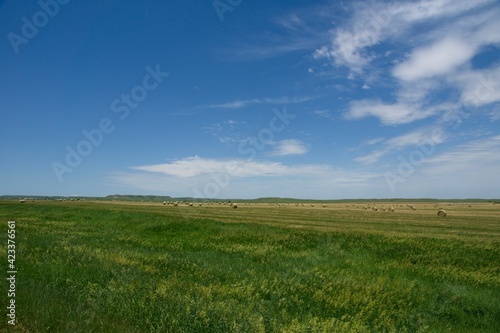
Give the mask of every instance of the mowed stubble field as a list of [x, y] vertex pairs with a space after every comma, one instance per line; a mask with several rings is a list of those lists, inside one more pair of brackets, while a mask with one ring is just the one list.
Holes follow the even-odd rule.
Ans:
[[[7, 221], [16, 220], [16, 265], [18, 269], [16, 292], [17, 326], [7, 327], [6, 304], [2, 305], [3, 311], [2, 330], [17, 332], [499, 332], [500, 326], [500, 204], [471, 202], [420, 202], [394, 202], [395, 213], [381, 210], [392, 205], [387, 202], [373, 202], [378, 211], [362, 209], [368, 202], [296, 204], [238, 204], [237, 210], [225, 205], [164, 206], [160, 203], [87, 202], [25, 202], [1, 201], [0, 205], [2, 252], [0, 256], [3, 268], [7, 265]], [[436, 215], [438, 207], [446, 209], [448, 216], [442, 219]], [[7, 281], [2, 279], [2, 294], [7, 292]]]

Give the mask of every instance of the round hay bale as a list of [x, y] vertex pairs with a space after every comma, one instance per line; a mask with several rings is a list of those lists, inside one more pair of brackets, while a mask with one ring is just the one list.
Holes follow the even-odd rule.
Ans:
[[446, 217], [447, 215], [446, 211], [444, 209], [440, 209], [439, 211], [438, 209], [437, 215], [440, 217]]
[[236, 203], [232, 203], [232, 208], [238, 208], [238, 205]]

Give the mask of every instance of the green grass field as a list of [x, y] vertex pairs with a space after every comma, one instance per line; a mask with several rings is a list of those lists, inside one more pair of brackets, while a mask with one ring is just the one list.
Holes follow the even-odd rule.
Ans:
[[[158, 204], [73, 202], [4, 202], [0, 203], [1, 238], [2, 295], [7, 294], [7, 221], [16, 220], [16, 304], [17, 326], [7, 325], [7, 302], [3, 296], [1, 330], [12, 332], [451, 332], [500, 332], [500, 205], [491, 203], [438, 203], [449, 212], [446, 218], [438, 218], [436, 203], [417, 202], [415, 212], [402, 202], [395, 203], [395, 212], [365, 210], [366, 203], [303, 204], [240, 204], [236, 210], [224, 205], [183, 206], [175, 207]], [[378, 202], [376, 206], [388, 208], [391, 204]]]

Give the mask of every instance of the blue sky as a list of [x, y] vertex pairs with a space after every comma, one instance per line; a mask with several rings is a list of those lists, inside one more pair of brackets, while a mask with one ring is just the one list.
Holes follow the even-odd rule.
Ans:
[[358, 198], [500, 198], [500, 2], [491, 0], [381, 1], [155, 1], [127, 1], [83, 2], [63, 0], [20, 1], [0, 1], [0, 61], [2, 68], [0, 79], [0, 194], [69, 195], [147, 194], [228, 198], [252, 198], [270, 196], [323, 199]]

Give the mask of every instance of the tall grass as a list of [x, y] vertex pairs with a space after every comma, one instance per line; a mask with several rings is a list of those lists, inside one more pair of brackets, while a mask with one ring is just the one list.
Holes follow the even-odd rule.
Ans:
[[[500, 222], [495, 215], [457, 217], [455, 228], [449, 226], [450, 220], [431, 220], [430, 215], [415, 215], [405, 220], [403, 215], [369, 215], [362, 211], [338, 210], [258, 208], [233, 210], [228, 208], [173, 208], [121, 205], [62, 203], [38, 203], [26, 205], [0, 202], [0, 216], [4, 221], [17, 220], [18, 268], [17, 302], [18, 324], [13, 331], [26, 332], [498, 332], [500, 327], [500, 257], [499, 240]], [[6, 222], [1, 227], [2, 244], [6, 244]], [[2, 251], [0, 261], [7, 263], [6, 251]], [[8, 287], [3, 279], [3, 292]], [[0, 327], [7, 327], [5, 318]]]

